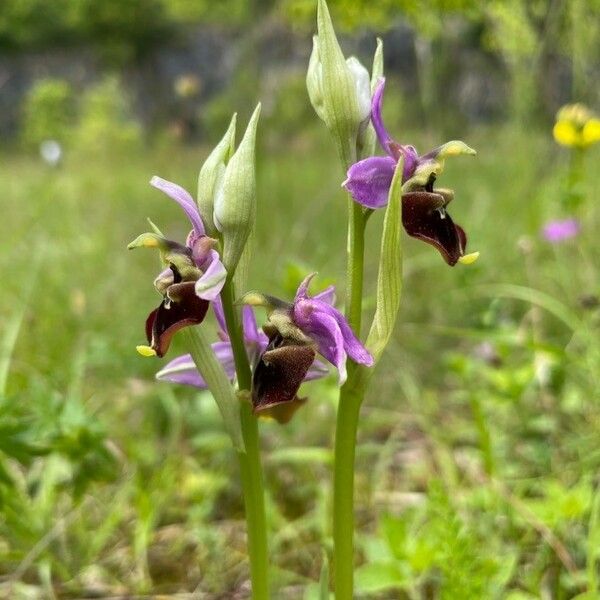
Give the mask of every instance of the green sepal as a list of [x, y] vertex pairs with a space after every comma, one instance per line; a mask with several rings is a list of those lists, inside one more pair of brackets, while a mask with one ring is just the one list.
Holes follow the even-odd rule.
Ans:
[[375, 315], [367, 339], [366, 346], [377, 362], [388, 343], [396, 322], [400, 304], [402, 287], [402, 187], [403, 161], [401, 157], [396, 167], [388, 196], [388, 202], [384, 218], [377, 283]]
[[161, 230], [158, 227], [150, 218], [147, 218], [147, 220], [154, 233], [159, 236], [164, 238], [165, 237]]
[[193, 326], [181, 330], [186, 337], [187, 347], [197, 368], [207, 385], [216, 402], [224, 422], [225, 427], [230, 436], [235, 449], [240, 452], [245, 452], [241, 426], [239, 400], [221, 364], [216, 358], [205, 330], [203, 327]]

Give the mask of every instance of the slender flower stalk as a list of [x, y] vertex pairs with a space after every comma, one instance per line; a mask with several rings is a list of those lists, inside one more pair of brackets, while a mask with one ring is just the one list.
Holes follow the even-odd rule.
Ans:
[[[333, 527], [334, 549], [334, 582], [336, 599], [353, 598], [354, 545], [354, 472], [357, 432], [360, 409], [366, 390], [366, 385], [357, 386], [356, 377], [357, 365], [350, 360], [348, 366], [348, 378], [340, 390], [336, 423], [334, 454]], [[350, 325], [359, 336], [361, 328], [364, 268], [364, 236], [368, 217], [360, 206], [348, 197], [348, 225], [346, 311], [346, 317]]]
[[222, 294], [223, 311], [233, 354], [239, 390], [241, 424], [245, 453], [238, 452], [238, 456], [244, 497], [253, 596], [254, 600], [263, 600], [269, 598], [267, 525], [265, 511], [263, 478], [260, 455], [257, 418], [253, 413], [250, 398], [252, 379], [250, 366], [244, 343], [241, 323], [234, 306], [234, 292], [232, 281], [228, 280], [225, 285]]
[[340, 390], [336, 427], [334, 455], [334, 492], [333, 515], [334, 559], [334, 581], [336, 600], [353, 599], [354, 543], [354, 476], [357, 430], [360, 410], [366, 390], [366, 385], [356, 386], [356, 366], [348, 366], [350, 377]]

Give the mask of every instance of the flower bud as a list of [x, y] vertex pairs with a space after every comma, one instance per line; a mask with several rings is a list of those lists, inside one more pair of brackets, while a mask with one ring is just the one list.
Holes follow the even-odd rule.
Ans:
[[310, 100], [318, 116], [323, 120], [333, 136], [340, 156], [346, 168], [356, 161], [356, 146], [360, 129], [367, 122], [370, 115], [370, 90], [369, 75], [367, 71], [356, 58], [352, 57], [346, 60], [338, 43], [325, 0], [319, 0], [317, 17], [318, 35], [313, 38], [313, 48], [307, 74], [307, 87]]
[[261, 106], [258, 104], [249, 122], [243, 138], [235, 152], [227, 164], [223, 173], [222, 185], [216, 190], [214, 201], [214, 221], [223, 238], [223, 262], [228, 272], [232, 275], [235, 270], [254, 225], [256, 210], [255, 169], [255, 145], [257, 125]]
[[350, 71], [354, 81], [356, 95], [360, 120], [361, 125], [369, 119], [371, 110], [371, 100], [370, 79], [368, 71], [355, 56], [346, 59], [346, 64]]
[[215, 197], [222, 184], [226, 165], [234, 153], [235, 147], [236, 113], [232, 118], [229, 126], [224, 136], [210, 154], [204, 163], [199, 173], [198, 180], [198, 186], [197, 201], [200, 213], [202, 216], [208, 236], [214, 236], [218, 233], [213, 219]]

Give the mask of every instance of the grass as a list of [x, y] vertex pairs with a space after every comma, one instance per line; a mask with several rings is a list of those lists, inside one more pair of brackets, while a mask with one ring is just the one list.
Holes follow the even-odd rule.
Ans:
[[[597, 333], [598, 192], [590, 175], [583, 234], [576, 242], [550, 248], [537, 234], [543, 221], [557, 216], [566, 159], [547, 135], [495, 127], [473, 131], [465, 140], [479, 150], [478, 158], [450, 160], [439, 184], [456, 189], [451, 215], [468, 230], [470, 249], [482, 251], [478, 264], [449, 269], [432, 248], [406, 239], [407, 262], [401, 322], [363, 408], [357, 466], [358, 586], [362, 598], [572, 598], [580, 593], [597, 598], [598, 472], [600, 465], [598, 382], [600, 350]], [[173, 239], [183, 239], [187, 225], [176, 206], [146, 183], [154, 173], [192, 189], [206, 148], [170, 148], [69, 157], [58, 170], [47, 169], [34, 156], [4, 154], [2, 168], [0, 382], [6, 381], [0, 424], [0, 594], [7, 598], [71, 598], [161, 594], [213, 598], [246, 597], [248, 587], [242, 507], [234, 456], [212, 400], [207, 395], [152, 382], [159, 362], [139, 357], [133, 348], [143, 340], [143, 320], [158, 299], [151, 285], [158, 264], [152, 252], [127, 253], [126, 244], [145, 228], [148, 215]], [[290, 297], [301, 272], [319, 270], [319, 282], [344, 282], [345, 207], [332, 146], [324, 133], [309, 133], [283, 148], [263, 148], [258, 164], [259, 218], [250, 287]], [[305, 386], [311, 402], [286, 427], [261, 422], [267, 484], [271, 551], [279, 598], [317, 598], [323, 549], [329, 550], [330, 473], [336, 378]], [[369, 222], [366, 289], [374, 291], [381, 214]], [[440, 141], [420, 133], [418, 147], [433, 146]], [[371, 298], [364, 320], [366, 331], [374, 306]]]

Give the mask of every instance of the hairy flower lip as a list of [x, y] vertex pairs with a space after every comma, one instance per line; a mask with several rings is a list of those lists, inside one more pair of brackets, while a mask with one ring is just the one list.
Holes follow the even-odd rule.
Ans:
[[435, 247], [440, 253], [449, 266], [454, 266], [465, 252], [467, 241], [466, 233], [459, 225], [455, 224], [446, 209], [447, 201], [442, 195], [434, 192], [412, 192], [402, 195], [402, 220], [404, 228], [410, 236], [421, 240]]
[[204, 319], [208, 310], [209, 302], [200, 298], [195, 294], [193, 282], [173, 283], [167, 290], [167, 295], [158, 307], [151, 312], [146, 321], [146, 336], [149, 344], [158, 357], [163, 357], [167, 352], [174, 334], [181, 329], [187, 326], [200, 324]]
[[270, 339], [267, 347], [260, 357], [253, 374], [252, 397], [253, 408], [254, 412], [259, 412], [269, 409], [274, 406], [294, 401], [297, 397], [297, 393], [301, 384], [304, 380], [309, 369], [315, 360], [316, 354], [315, 346], [291, 343], [278, 334], [276, 334]]

